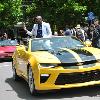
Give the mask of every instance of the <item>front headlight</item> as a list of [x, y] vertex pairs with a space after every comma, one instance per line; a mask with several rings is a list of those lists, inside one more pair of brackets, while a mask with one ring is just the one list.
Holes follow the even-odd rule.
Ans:
[[50, 75], [48, 74], [42, 74], [39, 76], [43, 76], [48, 77]]
[[40, 67], [47, 68], [53, 68], [57, 66], [57, 64], [52, 64], [46, 63], [42, 63], [41, 62]]

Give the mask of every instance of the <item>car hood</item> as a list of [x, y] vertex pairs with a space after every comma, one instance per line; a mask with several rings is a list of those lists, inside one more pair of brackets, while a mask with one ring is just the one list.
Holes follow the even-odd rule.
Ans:
[[53, 52], [49, 51], [39, 51], [33, 52], [34, 57], [35, 56], [39, 63], [71, 63], [84, 62], [95, 61], [99, 59], [100, 59], [100, 50], [96, 48], [90, 47], [84, 47], [86, 48], [76, 49], [70, 49], [64, 48], [58, 51]]
[[0, 53], [7, 52], [14, 52], [16, 48], [16, 46], [3, 46], [1, 47], [0, 48]]

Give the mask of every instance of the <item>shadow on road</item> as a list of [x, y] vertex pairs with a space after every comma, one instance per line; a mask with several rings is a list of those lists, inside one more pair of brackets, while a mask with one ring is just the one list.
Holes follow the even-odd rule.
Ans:
[[8, 78], [7, 80], [6, 78], [6, 83], [8, 83], [17, 94], [19, 98], [27, 100], [33, 100], [33, 99], [37, 100], [41, 100], [44, 99], [42, 100], [51, 99], [60, 99], [67, 98], [65, 99], [77, 97], [80, 98], [84, 96], [92, 97], [96, 97], [98, 94], [100, 98], [100, 86], [95, 86], [83, 87], [79, 88], [65, 89], [55, 91], [47, 93], [43, 93], [36, 96], [31, 96], [31, 94], [29, 92], [28, 84], [23, 80], [18, 81], [20, 82], [15, 82], [12, 78]]

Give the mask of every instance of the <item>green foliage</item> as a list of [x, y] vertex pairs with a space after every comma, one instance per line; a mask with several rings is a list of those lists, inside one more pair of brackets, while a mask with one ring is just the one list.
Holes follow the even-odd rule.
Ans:
[[36, 15], [42, 15], [43, 17], [44, 18], [51, 23], [51, 24], [53, 28], [56, 24], [57, 26], [57, 28], [61, 28], [65, 27], [66, 23], [67, 24], [73, 25], [71, 24], [78, 22], [84, 17], [83, 15], [87, 9], [87, 6], [80, 4], [80, 2], [76, 0], [77, 1], [73, 0], [33, 0], [36, 5], [36, 13], [35, 11], [33, 15], [35, 16]]
[[29, 23], [33, 24], [32, 18], [36, 16], [36, 15], [40, 15], [43, 16], [44, 20], [45, 20], [51, 24], [52, 29], [55, 29], [55, 25], [56, 25], [56, 29], [61, 29], [65, 27], [67, 23], [69, 25], [70, 25], [74, 27], [77, 23], [84, 23], [85, 21], [85, 17], [87, 17], [87, 13], [90, 11], [92, 11], [94, 12], [96, 16], [100, 16], [100, 1], [98, 0], [0, 0], [0, 28], [4, 27], [7, 28], [11, 27], [19, 21], [24, 21], [24, 22], [28, 21]]
[[31, 3], [33, 4], [27, 6], [26, 13], [29, 14], [33, 11], [36, 10], [36, 6], [35, 3]]
[[5, 1], [1, 0], [0, 3], [0, 28], [7, 28], [12, 27], [15, 23], [19, 21], [22, 15], [21, 6], [21, 1], [23, 0], [3, 0]]
[[1, 13], [4, 9], [4, 4], [3, 6], [0, 2], [0, 11]]

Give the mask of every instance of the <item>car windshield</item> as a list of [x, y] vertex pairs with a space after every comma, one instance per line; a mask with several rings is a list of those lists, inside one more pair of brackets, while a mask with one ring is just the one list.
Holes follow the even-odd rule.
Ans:
[[17, 41], [18, 40], [0, 40], [0, 46], [16, 46], [18, 44]]
[[66, 36], [64, 37], [59, 37], [45, 38], [37, 39], [33, 39], [31, 43], [31, 51], [42, 50], [57, 50], [63, 48], [73, 49], [76, 48], [80, 48], [84, 47], [84, 44], [80, 41], [74, 37]]

